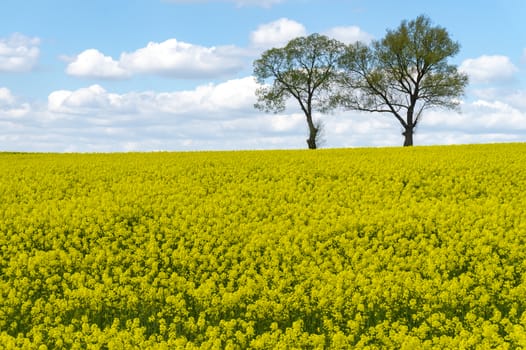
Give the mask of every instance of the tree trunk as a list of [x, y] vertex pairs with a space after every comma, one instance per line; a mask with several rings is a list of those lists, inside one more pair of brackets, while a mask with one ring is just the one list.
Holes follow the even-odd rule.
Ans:
[[312, 120], [312, 116], [311, 115], [307, 115], [307, 121], [309, 128], [309, 137], [307, 140], [308, 148], [311, 149], [316, 149], [317, 147], [316, 142], [316, 138], [318, 130], [315, 126]]
[[316, 140], [317, 129], [315, 128], [309, 130], [309, 137], [307, 140], [308, 148], [311, 149], [317, 149]]
[[408, 126], [402, 134], [403, 136], [404, 134], [404, 147], [409, 146], [413, 146], [413, 135], [414, 133], [413, 128], [412, 126]]
[[309, 137], [309, 139], [307, 139], [308, 148], [311, 149], [315, 149], [317, 148], [315, 140], [313, 140], [313, 139]]

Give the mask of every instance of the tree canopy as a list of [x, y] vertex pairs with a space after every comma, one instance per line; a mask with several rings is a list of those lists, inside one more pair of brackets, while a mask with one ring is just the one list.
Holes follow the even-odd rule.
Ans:
[[359, 42], [348, 46], [344, 55], [340, 58], [339, 67], [345, 74], [339, 77], [341, 88], [337, 97], [338, 104], [348, 109], [392, 114], [400, 123], [404, 130], [404, 146], [413, 146], [413, 134], [422, 117], [424, 110], [436, 107], [450, 109], [456, 108], [468, 82], [467, 76], [457, 70], [456, 66], [448, 63], [448, 59], [459, 52], [460, 45], [451, 39], [447, 30], [438, 26], [432, 26], [430, 19], [425, 16], [419, 16], [415, 20], [402, 22], [396, 30], [388, 30], [384, 38], [367, 46]]
[[468, 81], [467, 76], [459, 71], [456, 66], [447, 61], [459, 52], [460, 46], [458, 42], [453, 41], [445, 28], [433, 25], [428, 17], [422, 15], [413, 20], [403, 21], [397, 29], [387, 31], [385, 37], [368, 45], [358, 42], [348, 45], [322, 35], [316, 34], [291, 40], [285, 47], [268, 49], [254, 64], [254, 75], [260, 86], [256, 92], [257, 99], [256, 108], [269, 112], [280, 112], [284, 110], [289, 99], [295, 99], [305, 115], [309, 130], [308, 148], [316, 149], [320, 128], [319, 120], [313, 120], [313, 112], [327, 112], [337, 107], [344, 109], [391, 114], [398, 120], [403, 129], [404, 146], [413, 146], [413, 135], [422, 118], [424, 111], [433, 108], [456, 109]]
[[319, 122], [313, 119], [313, 111], [326, 112], [334, 107], [333, 102], [334, 85], [340, 58], [344, 51], [344, 45], [338, 41], [319, 34], [313, 34], [306, 37], [299, 37], [290, 41], [284, 48], [273, 48], [264, 52], [260, 58], [254, 62], [254, 74], [261, 87], [256, 91], [257, 101], [255, 107], [261, 110], [269, 112], [280, 112], [285, 109], [287, 100], [291, 98], [296, 100], [305, 115], [309, 130], [309, 137], [307, 141], [309, 149], [316, 149], [320, 128]]

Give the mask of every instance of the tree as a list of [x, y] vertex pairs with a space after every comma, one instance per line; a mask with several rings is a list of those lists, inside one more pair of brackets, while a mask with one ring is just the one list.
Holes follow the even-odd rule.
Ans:
[[[299, 104], [305, 115], [309, 130], [309, 137], [307, 141], [309, 149], [316, 149], [321, 124], [313, 120], [313, 111], [327, 112], [334, 106], [330, 104], [335, 100], [331, 97], [337, 72], [338, 62], [346, 46], [340, 42], [318, 34], [313, 34], [306, 37], [299, 37], [292, 40], [283, 48], [273, 48], [264, 52], [261, 57], [254, 62], [254, 75], [260, 85], [256, 92], [257, 102], [254, 107], [264, 111], [277, 113], [285, 110], [286, 103], [289, 98], [294, 98]], [[266, 84], [269, 80], [273, 80], [271, 84]]]
[[456, 66], [448, 64], [447, 60], [458, 53], [460, 47], [457, 42], [452, 41], [446, 29], [438, 26], [432, 26], [429, 17], [421, 16], [409, 22], [403, 21], [397, 30], [389, 31], [382, 40], [373, 42], [370, 46], [358, 43], [347, 46], [345, 54], [340, 59], [340, 69], [345, 72], [344, 77], [340, 82], [343, 86], [338, 98], [339, 105], [352, 110], [393, 114], [403, 127], [404, 146], [412, 146], [414, 132], [422, 117], [424, 110], [435, 107], [449, 109], [456, 108], [468, 82], [467, 76], [459, 72]]

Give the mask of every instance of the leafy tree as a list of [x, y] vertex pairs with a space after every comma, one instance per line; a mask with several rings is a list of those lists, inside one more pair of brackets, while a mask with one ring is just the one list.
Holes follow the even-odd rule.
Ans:
[[[318, 34], [313, 34], [306, 37], [299, 37], [292, 40], [283, 48], [273, 48], [264, 52], [261, 57], [254, 62], [254, 75], [260, 85], [256, 92], [257, 99], [256, 108], [267, 112], [280, 112], [284, 110], [288, 99], [292, 97], [297, 101], [305, 115], [309, 130], [309, 137], [307, 141], [309, 149], [316, 149], [321, 125], [313, 120], [313, 111], [326, 112], [333, 108], [331, 95], [333, 91], [339, 58], [344, 51], [345, 45], [340, 42]], [[266, 84], [271, 79], [272, 83]]]
[[435, 107], [450, 109], [455, 109], [458, 105], [458, 98], [462, 96], [468, 81], [467, 76], [459, 72], [455, 65], [448, 64], [447, 60], [459, 52], [460, 45], [451, 39], [446, 29], [438, 26], [432, 26], [430, 19], [425, 16], [419, 16], [415, 20], [402, 22], [396, 30], [389, 30], [382, 40], [373, 42], [370, 46], [358, 43], [347, 46], [345, 54], [341, 57], [339, 66], [345, 73], [341, 82], [343, 87], [337, 99], [340, 105], [351, 110], [386, 113], [393, 114], [403, 127], [404, 146], [412, 146], [415, 129], [421, 120], [424, 110]]

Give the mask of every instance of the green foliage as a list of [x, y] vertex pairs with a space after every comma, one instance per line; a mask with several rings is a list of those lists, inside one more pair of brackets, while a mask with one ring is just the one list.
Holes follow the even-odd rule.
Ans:
[[376, 41], [370, 46], [359, 43], [348, 46], [346, 52], [340, 59], [340, 68], [347, 73], [340, 81], [342, 87], [340, 95], [335, 97], [339, 104], [348, 109], [392, 114], [411, 135], [426, 109], [435, 108], [455, 109], [468, 81], [467, 76], [457, 70], [456, 66], [448, 63], [448, 59], [459, 52], [459, 44], [451, 39], [446, 29], [438, 26], [432, 26], [430, 19], [424, 16], [420, 16], [412, 21], [405, 21], [395, 30], [389, 30], [383, 39]]
[[254, 74], [260, 86], [256, 91], [257, 102], [254, 107], [267, 112], [280, 112], [284, 110], [288, 99], [293, 98], [297, 101], [306, 118], [310, 134], [307, 142], [310, 148], [316, 148], [316, 142], [318, 129], [313, 118], [313, 112], [318, 111], [324, 113], [329, 111], [335, 107], [333, 95], [337, 72], [337, 63], [344, 49], [344, 45], [323, 35], [313, 34], [306, 37], [301, 37], [291, 40], [284, 48], [275, 48], [265, 51], [260, 58], [254, 62]]
[[456, 348], [518, 348], [526, 346], [526, 221], [526, 144], [348, 150], [174, 153], [85, 155], [29, 154], [0, 154], [0, 344], [7, 349], [123, 349], [241, 349]]
[[[293, 39], [284, 48], [273, 48], [264, 52], [260, 58], [254, 62], [254, 75], [261, 86], [257, 92], [258, 102], [255, 107], [265, 111], [279, 112], [284, 110], [286, 100], [292, 97], [297, 100], [304, 111], [311, 105], [314, 110], [325, 112], [331, 109], [329, 94], [336, 72], [337, 62], [343, 51], [343, 44], [325, 36], [317, 34]], [[266, 84], [269, 80], [273, 81], [270, 85]]]

